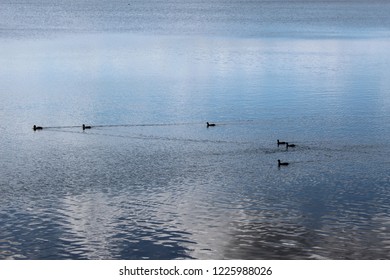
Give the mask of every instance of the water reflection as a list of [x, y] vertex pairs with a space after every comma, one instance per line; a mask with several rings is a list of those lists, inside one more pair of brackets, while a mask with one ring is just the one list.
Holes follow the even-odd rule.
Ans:
[[[281, 110], [285, 116], [297, 118], [314, 117], [327, 114], [335, 120], [341, 120], [348, 124], [355, 119], [360, 122], [368, 122], [361, 115], [366, 108], [361, 105], [372, 106], [373, 111], [384, 110], [388, 99], [384, 97], [388, 83], [384, 74], [389, 62], [387, 58], [388, 40], [326, 40], [246, 39], [190, 37], [139, 36], [126, 34], [98, 34], [100, 35], [68, 36], [54, 40], [27, 41], [24, 45], [12, 40], [1, 44], [2, 51], [0, 75], [3, 91], [9, 93], [1, 97], [6, 105], [12, 106], [16, 98], [20, 107], [13, 107], [26, 122], [25, 110], [32, 111], [40, 123], [49, 123], [53, 125], [72, 125], [88, 120], [110, 124], [127, 123], [131, 120], [141, 123], [154, 122], [156, 113], [160, 119], [175, 122], [179, 120], [193, 121], [196, 115], [197, 121], [209, 118], [231, 120], [241, 119], [243, 110], [247, 119], [252, 119], [276, 117]], [[157, 97], [164, 110], [154, 110], [154, 104]], [[70, 121], [65, 124], [57, 120]], [[19, 83], [21, 76], [25, 82]], [[115, 109], [116, 115], [110, 114]]]
[[[386, 142], [390, 135], [387, 91], [390, 85], [385, 73], [389, 72], [389, 41], [372, 39], [326, 40], [309, 40], [257, 38], [220, 38], [181, 36], [140, 36], [132, 34], [97, 34], [83, 36], [71, 35], [49, 40], [1, 41], [0, 74], [1, 153], [0, 170], [0, 258], [53, 259], [103, 259], [270, 258], [384, 258], [388, 255], [389, 167], [390, 146]], [[297, 148], [287, 150], [275, 144], [277, 138], [297, 143]], [[33, 124], [59, 127], [34, 133], [31, 128]], [[277, 159], [290, 162], [289, 168], [277, 169]], [[81, 123], [100, 125], [82, 132]], [[209, 120], [218, 125], [208, 130], [204, 123]], [[80, 126], [62, 129], [71, 124]], [[149, 126], [143, 124], [170, 124]]]
[[70, 254], [78, 254], [81, 258], [94, 259], [141, 259], [145, 258], [162, 259], [189, 258], [184, 245], [189, 242], [188, 233], [177, 230], [171, 223], [173, 218], [164, 219], [164, 213], [159, 213], [157, 217], [155, 212], [159, 206], [153, 203], [149, 204], [145, 201], [138, 201], [131, 196], [121, 197], [115, 197], [97, 193], [98, 194], [88, 194], [77, 197], [68, 197], [63, 200], [60, 213], [63, 219], [62, 223], [63, 233], [59, 240], [70, 243], [66, 246]]
[[[279, 151], [274, 142], [267, 149], [249, 143], [244, 149], [233, 142], [224, 143], [192, 142], [185, 144], [186, 149], [184, 156], [175, 141], [155, 140], [151, 142], [129, 138], [119, 138], [120, 146], [114, 136], [114, 142], [104, 140], [104, 149], [86, 149], [80, 141], [83, 148], [74, 155], [66, 157], [66, 162], [46, 168], [48, 173], [56, 176], [56, 188], [46, 186], [44, 172], [23, 197], [14, 189], [14, 199], [2, 204], [1, 218], [2, 228], [0, 244], [2, 258], [48, 259], [56, 258], [67, 259], [185, 259], [190, 258], [213, 259], [304, 259], [385, 258], [389, 252], [387, 219], [389, 194], [387, 188], [390, 177], [384, 176], [386, 168], [364, 166], [370, 170], [366, 173], [355, 175], [360, 163], [346, 168], [336, 162], [348, 160], [352, 156], [358, 159], [363, 155], [376, 158], [377, 145], [334, 147], [313, 145], [294, 152]], [[276, 159], [282, 154], [298, 157], [291, 167], [281, 170], [277, 170]], [[314, 155], [328, 160], [312, 167]], [[46, 156], [57, 156], [59, 149], [52, 151], [46, 149]], [[77, 137], [97, 137], [78, 132]], [[60, 166], [66, 169], [69, 174], [62, 173]], [[112, 170], [108, 174], [103, 171]], [[149, 151], [144, 150], [145, 144]]]

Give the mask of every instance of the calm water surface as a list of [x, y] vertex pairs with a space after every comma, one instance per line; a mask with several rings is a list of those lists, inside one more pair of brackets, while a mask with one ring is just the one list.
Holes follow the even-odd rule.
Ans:
[[[390, 4], [386, 1], [196, 1], [63, 1], [56, 3], [35, 0], [22, 2], [0, 0], [0, 259], [390, 259], [390, 78]], [[296, 143], [295, 149], [276, 145], [276, 139]], [[278, 168], [277, 159], [289, 162], [288, 166]], [[33, 124], [44, 126], [42, 131], [32, 131]], [[94, 126], [84, 131], [80, 128], [83, 123]], [[215, 122], [217, 126], [206, 128], [206, 121]]]

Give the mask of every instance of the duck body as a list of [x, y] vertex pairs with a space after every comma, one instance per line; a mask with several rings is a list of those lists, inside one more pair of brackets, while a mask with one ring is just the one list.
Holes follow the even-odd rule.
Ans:
[[278, 146], [281, 145], [285, 145], [286, 143], [287, 142], [281, 141], [280, 142], [278, 138], [277, 140], [277, 144]]
[[42, 130], [43, 128], [44, 127], [34, 125], [33, 128], [34, 131], [38, 130]]
[[84, 124], [83, 123], [82, 128], [83, 130], [87, 129], [91, 129], [92, 127], [91, 126], [87, 126]]
[[279, 167], [282, 166], [286, 166], [290, 164], [287, 162], [281, 162], [278, 158], [278, 165]]
[[206, 122], [207, 127], [214, 126], [216, 125], [213, 123]]
[[296, 147], [296, 145], [294, 144], [289, 144], [288, 142], [284, 143], [286, 144], [286, 149], [290, 147]]

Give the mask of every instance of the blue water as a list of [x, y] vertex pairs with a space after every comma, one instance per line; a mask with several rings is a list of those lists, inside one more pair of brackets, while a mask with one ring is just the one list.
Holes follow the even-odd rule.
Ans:
[[[390, 3], [383, 1], [186, 1], [32, 1], [19, 2], [0, 1], [0, 259], [388, 259], [390, 255], [390, 93]], [[294, 143], [296, 147], [287, 149], [276, 144], [277, 139]], [[32, 131], [33, 124], [45, 127], [40, 131]], [[277, 159], [290, 163], [278, 168]], [[215, 127], [206, 128], [206, 121], [216, 123]], [[93, 127], [84, 131], [80, 127], [84, 123]]]

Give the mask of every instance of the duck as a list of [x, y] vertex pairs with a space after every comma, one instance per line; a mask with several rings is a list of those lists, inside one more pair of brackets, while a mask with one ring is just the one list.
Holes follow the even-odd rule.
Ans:
[[277, 140], [277, 144], [278, 146], [281, 145], [285, 145], [286, 143], [287, 142], [281, 141], [280, 142], [278, 138]]
[[207, 122], [206, 121], [207, 127], [214, 126], [215, 126], [215, 123], [211, 123]]
[[296, 145], [294, 144], [289, 144], [288, 142], [284, 143], [286, 144], [286, 149], [289, 147], [296, 147]]
[[33, 128], [34, 131], [38, 130], [42, 130], [43, 128], [44, 127], [34, 125]]
[[290, 164], [287, 162], [281, 162], [279, 158], [278, 160], [278, 165], [279, 167], [282, 166], [286, 166]]
[[83, 123], [82, 128], [83, 130], [87, 129], [91, 129], [92, 127], [91, 126], [87, 126], [84, 124]]

